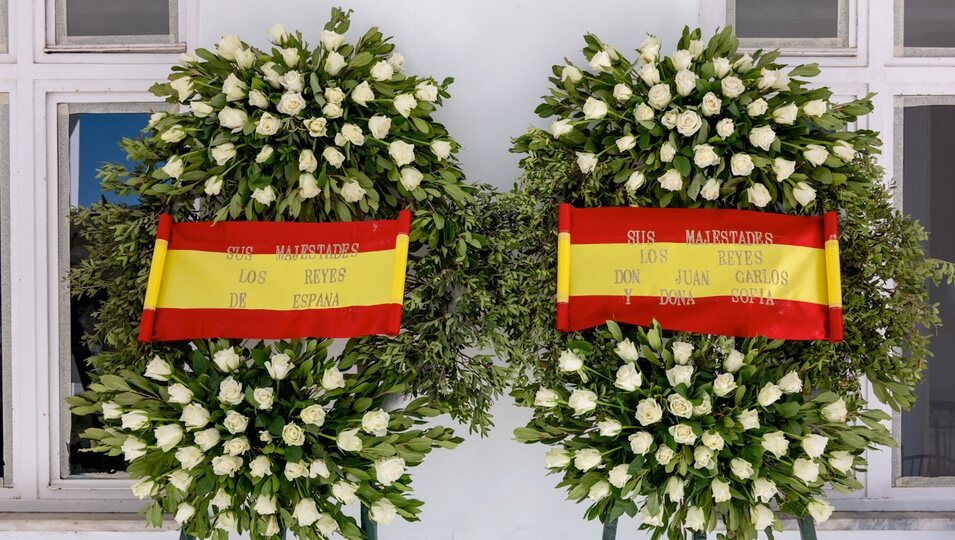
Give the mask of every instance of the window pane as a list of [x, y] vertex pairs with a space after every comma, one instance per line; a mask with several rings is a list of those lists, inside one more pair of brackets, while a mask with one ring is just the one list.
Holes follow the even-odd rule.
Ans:
[[790, 39], [795, 38], [839, 38], [838, 26], [839, 0], [735, 0], [735, 29], [739, 37], [752, 38]]
[[70, 36], [114, 36], [137, 35], [170, 35], [170, 5], [168, 0], [66, 0], [66, 33]]
[[[903, 119], [903, 210], [921, 223], [931, 233], [927, 246], [929, 256], [946, 260], [955, 260], [955, 213], [951, 212], [951, 205], [955, 198], [955, 182], [951, 182], [951, 170], [948, 157], [955, 142], [955, 105], [934, 105], [905, 108]], [[930, 286], [930, 301], [939, 303], [940, 315], [944, 323], [932, 341], [931, 347], [934, 354], [917, 390], [917, 401], [914, 407], [902, 415], [902, 475], [928, 477], [955, 476], [955, 386], [951, 385], [955, 377], [955, 311], [955, 285]]]
[[903, 13], [904, 27], [904, 47], [955, 47], [955, 3], [950, 0], [905, 0]]
[[[135, 198], [102, 193], [96, 172], [105, 162], [118, 162], [130, 167], [124, 152], [118, 145], [124, 137], [136, 138], [148, 122], [149, 115], [144, 113], [81, 113], [69, 115], [70, 205], [86, 207], [102, 200], [132, 204], [137, 203]], [[99, 351], [89, 349], [82, 336], [93, 326], [92, 314], [103, 298], [70, 299], [69, 322], [69, 356], [71, 380], [70, 391], [74, 394], [84, 391], [90, 383], [88, 358]], [[96, 424], [92, 416], [79, 417], [71, 415], [71, 428], [69, 442], [69, 471], [63, 475], [122, 471], [125, 467], [122, 456], [110, 457], [96, 453], [80, 452], [82, 448], [88, 447], [88, 442], [80, 438], [79, 433]], [[80, 264], [86, 253], [81, 232], [71, 225], [69, 258], [71, 267]]]

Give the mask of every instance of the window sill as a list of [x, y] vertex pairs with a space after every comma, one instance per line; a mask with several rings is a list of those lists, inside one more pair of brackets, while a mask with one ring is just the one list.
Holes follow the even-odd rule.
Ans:
[[161, 532], [178, 529], [174, 521], [167, 516], [162, 528], [153, 528], [147, 526], [142, 515], [138, 514], [83, 513], [0, 513], [0, 531], [37, 532]]
[[[817, 526], [817, 530], [886, 530], [909, 531], [923, 530], [930, 531], [948, 530], [955, 531], [955, 512], [933, 512], [873, 511], [852, 511], [848, 512], [835, 512], [829, 520]], [[798, 530], [798, 525], [795, 519], [783, 519], [784, 530]]]

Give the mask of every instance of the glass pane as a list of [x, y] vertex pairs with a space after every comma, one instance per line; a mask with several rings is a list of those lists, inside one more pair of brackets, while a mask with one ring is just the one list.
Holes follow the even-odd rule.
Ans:
[[735, 28], [738, 36], [748, 38], [792, 39], [797, 38], [838, 38], [838, 22], [839, 0], [735, 0], [736, 12]]
[[905, 0], [903, 16], [904, 24], [904, 47], [955, 47], [955, 3], [950, 0]]
[[[931, 233], [927, 248], [930, 256], [946, 260], [955, 260], [955, 213], [951, 212], [951, 205], [955, 198], [955, 183], [951, 179], [951, 170], [948, 157], [955, 142], [955, 104], [905, 108], [903, 120], [903, 210], [921, 223]], [[944, 324], [932, 341], [933, 356], [917, 390], [917, 401], [914, 407], [902, 415], [902, 475], [926, 477], [955, 476], [955, 387], [951, 383], [955, 378], [955, 323], [955, 285], [930, 286], [931, 301], [939, 303], [940, 315]]]
[[170, 35], [170, 25], [169, 0], [66, 0], [66, 33], [70, 36], [116, 36], [139, 35]]
[[[105, 162], [117, 162], [132, 167], [126, 160], [125, 152], [119, 147], [119, 142], [126, 137], [136, 138], [148, 122], [149, 115], [144, 113], [83, 113], [69, 115], [70, 205], [86, 207], [101, 200], [131, 204], [137, 203], [135, 197], [120, 197], [102, 192], [96, 172]], [[71, 393], [75, 394], [84, 391], [90, 382], [87, 360], [97, 350], [90, 350], [82, 337], [93, 324], [92, 314], [103, 298], [82, 298], [69, 301]], [[78, 436], [81, 432], [95, 424], [92, 416], [79, 417], [71, 415], [71, 428], [69, 446], [69, 473], [74, 474], [114, 472], [125, 469], [122, 456], [114, 457], [79, 451], [89, 443]], [[80, 231], [74, 226], [70, 228], [70, 266], [77, 266], [86, 254]]]

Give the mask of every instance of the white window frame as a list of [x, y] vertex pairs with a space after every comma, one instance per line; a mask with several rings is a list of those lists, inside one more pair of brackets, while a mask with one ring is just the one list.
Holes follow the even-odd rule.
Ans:
[[936, 58], [955, 57], [955, 46], [951, 47], [913, 47], [904, 45], [904, 10], [905, 0], [894, 0], [894, 34], [895, 56], [906, 58]]
[[[773, 49], [777, 48], [789, 51], [805, 51], [809, 54], [819, 55], [821, 51], [832, 51], [832, 54], [845, 54], [845, 50], [851, 47], [851, 31], [850, 0], [837, 0], [837, 38], [784, 38], [740, 37], [740, 47], [750, 49]], [[726, 25], [731, 25], [735, 27], [737, 7], [737, 0], [725, 0]]]
[[159, 35], [76, 36], [67, 35], [67, 0], [47, 0], [47, 29], [48, 33], [46, 52], [91, 52], [181, 52], [186, 49], [179, 39], [181, 34], [180, 21], [180, 0], [168, 0], [170, 33]]
[[9, 192], [11, 174], [10, 143], [10, 97], [8, 93], [0, 93], [0, 316], [2, 321], [0, 333], [0, 384], [2, 388], [2, 399], [0, 403], [2, 410], [2, 420], [0, 426], [3, 436], [3, 442], [0, 452], [3, 457], [3, 465], [0, 471], [0, 486], [8, 486], [12, 484], [13, 458], [12, 444], [13, 440], [13, 419], [11, 337], [11, 313], [10, 258], [9, 241], [10, 237]]

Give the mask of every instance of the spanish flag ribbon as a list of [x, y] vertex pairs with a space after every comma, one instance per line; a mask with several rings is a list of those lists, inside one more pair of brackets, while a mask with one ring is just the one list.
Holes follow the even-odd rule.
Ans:
[[399, 334], [407, 262], [410, 213], [402, 210], [396, 220], [323, 223], [255, 222], [194, 222], [174, 223], [170, 215], [160, 216], [144, 304], [139, 340], [143, 342], [207, 338], [282, 339], [306, 337], [345, 338], [376, 334]]
[[833, 211], [819, 216], [798, 216], [728, 209], [606, 208], [579, 209], [563, 203], [559, 209], [557, 289], [557, 329], [563, 331], [576, 331], [597, 326], [608, 320], [646, 326], [656, 319], [664, 329], [746, 337], [761, 336], [773, 339], [841, 341], [843, 334], [837, 215]]

